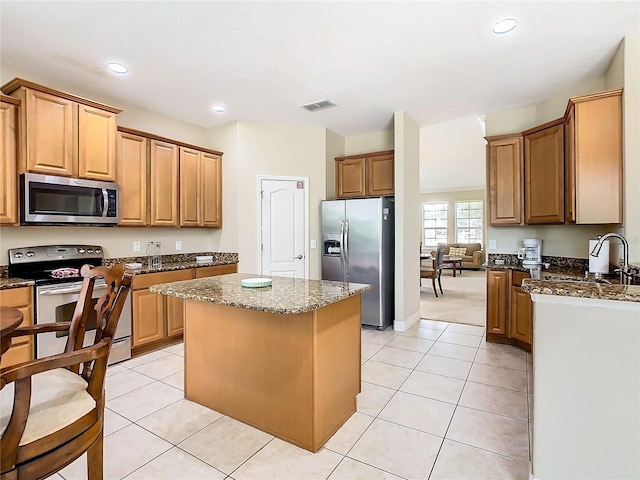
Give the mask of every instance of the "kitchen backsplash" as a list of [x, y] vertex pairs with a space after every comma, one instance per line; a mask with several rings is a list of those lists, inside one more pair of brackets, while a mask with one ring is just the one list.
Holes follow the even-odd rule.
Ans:
[[8, 266], [6, 265], [0, 265], [0, 278], [7, 278], [8, 276]]
[[[588, 271], [589, 267], [589, 260], [584, 258], [565, 257], [553, 256], [546, 256], [542, 255], [542, 262], [551, 264], [549, 268], [555, 270], [584, 271]], [[503, 260], [505, 265], [521, 265], [522, 260], [518, 259], [517, 255], [513, 254], [496, 254], [488, 253], [488, 264], [494, 264], [496, 260]]]
[[[196, 261], [196, 256], [213, 256], [213, 260], [218, 261], [224, 261], [232, 263], [238, 263], [238, 253], [212, 252], [196, 252], [194, 253], [174, 254], [162, 255], [162, 263], [191, 262]], [[108, 265], [112, 265], [118, 263], [139, 263], [146, 264], [148, 260], [148, 256], [144, 256], [113, 258], [107, 258], [103, 259], [103, 264]]]

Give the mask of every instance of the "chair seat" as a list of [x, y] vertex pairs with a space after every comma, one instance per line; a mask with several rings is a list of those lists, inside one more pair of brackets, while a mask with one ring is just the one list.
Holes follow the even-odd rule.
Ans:
[[[24, 433], [18, 445], [25, 445], [55, 432], [72, 423], [96, 408], [96, 402], [87, 391], [87, 383], [82, 377], [64, 368], [59, 368], [40, 373], [32, 376], [32, 391], [30, 409]], [[2, 434], [8, 425], [13, 408], [14, 384], [10, 383], [0, 391], [0, 434]]]

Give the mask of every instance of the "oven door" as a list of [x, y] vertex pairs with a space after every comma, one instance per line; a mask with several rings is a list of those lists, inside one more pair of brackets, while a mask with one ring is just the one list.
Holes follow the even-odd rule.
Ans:
[[[36, 287], [36, 324], [41, 324], [71, 321], [83, 282], [75, 282], [63, 284], [40, 286]], [[109, 363], [114, 363], [131, 357], [130, 339], [131, 333], [131, 308], [130, 295], [125, 302], [116, 331], [109, 360]], [[40, 358], [63, 353], [68, 336], [66, 332], [52, 332], [36, 335], [36, 358]], [[94, 287], [93, 293], [92, 312], [86, 329], [83, 346], [91, 345], [95, 340], [96, 318], [94, 308], [98, 298], [103, 295], [107, 285], [97, 283]]]

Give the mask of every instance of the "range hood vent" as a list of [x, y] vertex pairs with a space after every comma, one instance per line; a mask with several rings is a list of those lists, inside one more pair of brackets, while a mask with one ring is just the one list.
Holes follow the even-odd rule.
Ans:
[[302, 105], [302, 109], [303, 108], [311, 112], [313, 112], [334, 107], [337, 105], [327, 99], [316, 102], [310, 103], [311, 104]]

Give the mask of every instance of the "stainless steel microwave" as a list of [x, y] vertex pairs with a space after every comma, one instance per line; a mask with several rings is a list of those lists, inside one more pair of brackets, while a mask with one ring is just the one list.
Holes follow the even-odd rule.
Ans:
[[118, 187], [116, 183], [39, 174], [26, 173], [20, 175], [20, 225], [85, 225], [108, 226], [118, 224]]

